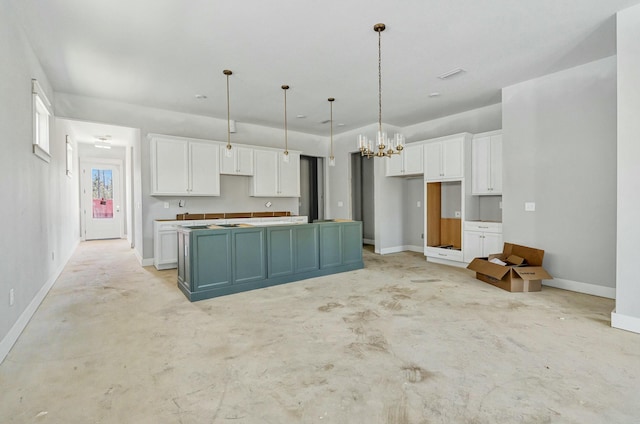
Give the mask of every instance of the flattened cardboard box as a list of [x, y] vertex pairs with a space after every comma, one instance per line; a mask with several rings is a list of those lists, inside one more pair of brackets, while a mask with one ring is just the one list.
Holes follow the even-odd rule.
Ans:
[[[541, 290], [541, 280], [553, 278], [542, 266], [544, 254], [543, 250], [507, 243], [505, 243], [502, 254], [491, 255], [486, 258], [476, 258], [466, 267], [476, 272], [476, 278], [480, 280], [505, 290], [512, 292], [532, 292]], [[508, 264], [506, 265], [499, 265], [488, 261], [493, 258], [497, 258]]]

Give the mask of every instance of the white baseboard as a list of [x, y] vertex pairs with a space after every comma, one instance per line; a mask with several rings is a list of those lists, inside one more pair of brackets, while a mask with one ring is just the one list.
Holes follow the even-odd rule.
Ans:
[[422, 253], [424, 252], [424, 247], [422, 246], [403, 245], [401, 246], [396, 246], [382, 249], [381, 248], [379, 253], [383, 255], [392, 253], [396, 253], [406, 251], [410, 251]]
[[636, 333], [640, 333], [640, 318], [619, 314], [614, 310], [611, 314], [611, 325], [612, 327]]
[[615, 299], [616, 292], [615, 288], [602, 286], [586, 283], [563, 279], [555, 278], [552, 280], [543, 280], [543, 285], [562, 289], [606, 298]]
[[375, 245], [375, 240], [371, 239], [369, 239], [363, 238], [363, 244], [371, 245]]
[[45, 283], [23, 312], [4, 338], [0, 342], [0, 364], [2, 363], [21, 334], [54, 284], [80, 243], [80, 239], [78, 239], [66, 258]]
[[440, 264], [457, 267], [460, 268], [466, 268], [468, 264], [464, 262], [460, 262], [446, 259], [442, 259], [431, 256], [427, 257], [426, 258], [427, 262], [430, 262]]
[[150, 258], [144, 259], [136, 249], [134, 249], [134, 253], [140, 265], [144, 267], [145, 266], [150, 266], [154, 264], [154, 258]]

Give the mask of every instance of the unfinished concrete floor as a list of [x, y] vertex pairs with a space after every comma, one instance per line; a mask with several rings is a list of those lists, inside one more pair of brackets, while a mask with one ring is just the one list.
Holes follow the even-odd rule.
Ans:
[[609, 320], [614, 301], [545, 287], [541, 293], [511, 294], [476, 280], [468, 270], [426, 263], [422, 254], [404, 253], [381, 256], [365, 251], [365, 269], [192, 303], [176, 288], [176, 270], [162, 271], [140, 267], [125, 240], [82, 243], [5, 361], [0, 366], [0, 423], [512, 423], [640, 423], [640, 335], [610, 328]]

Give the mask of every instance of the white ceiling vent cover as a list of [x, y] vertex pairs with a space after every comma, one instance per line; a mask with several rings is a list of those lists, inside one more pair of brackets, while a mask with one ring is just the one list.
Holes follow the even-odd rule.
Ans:
[[461, 68], [456, 68], [438, 75], [438, 78], [444, 80], [459, 74], [465, 72], [465, 70]]

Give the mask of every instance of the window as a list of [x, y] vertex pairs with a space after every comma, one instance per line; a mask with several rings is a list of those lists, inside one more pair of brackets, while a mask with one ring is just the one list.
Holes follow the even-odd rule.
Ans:
[[49, 130], [51, 113], [50, 109], [51, 105], [37, 80], [33, 78], [32, 83], [33, 109], [33, 151], [35, 155], [47, 162], [50, 162]]

